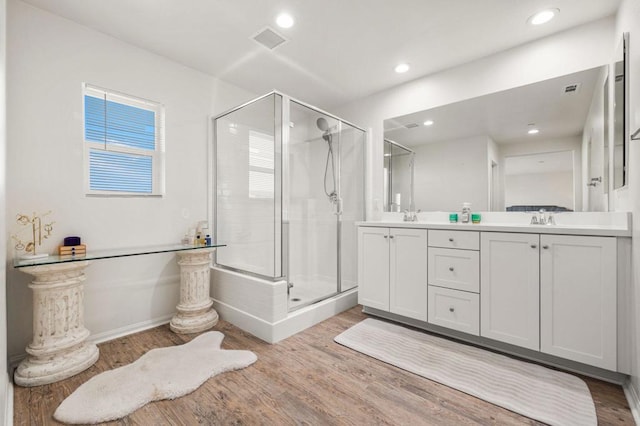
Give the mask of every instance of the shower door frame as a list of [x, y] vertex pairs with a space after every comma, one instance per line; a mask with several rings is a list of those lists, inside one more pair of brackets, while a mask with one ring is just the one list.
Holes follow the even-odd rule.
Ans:
[[[208, 190], [208, 218], [213, 227], [213, 233], [214, 241], [217, 242], [218, 236], [218, 210], [217, 191], [218, 185], [217, 154], [218, 150], [217, 131], [217, 120], [267, 98], [273, 95], [275, 104], [276, 96], [280, 96], [280, 110], [282, 114], [280, 126], [276, 124], [275, 105], [273, 114], [274, 134], [274, 209], [278, 209], [276, 203], [280, 202], [280, 216], [278, 221], [277, 214], [273, 224], [274, 230], [274, 276], [266, 275], [217, 263], [217, 251], [213, 251], [212, 264], [230, 271], [276, 282], [286, 279], [284, 275], [285, 266], [284, 249], [285, 245], [284, 238], [282, 210], [283, 206], [282, 201], [282, 179], [283, 173], [282, 168], [284, 137], [283, 131], [284, 125], [284, 103], [286, 95], [274, 90], [216, 115], [210, 117], [210, 133], [212, 150], [209, 156], [209, 177], [208, 181], [212, 183], [212, 190]], [[280, 148], [279, 159], [276, 147], [278, 135], [280, 138]], [[279, 182], [280, 193], [276, 190]], [[277, 166], [278, 162], [280, 166], [279, 174]], [[280, 263], [278, 263], [278, 252], [280, 256]]]
[[[288, 229], [290, 202], [290, 171], [289, 156], [290, 134], [290, 106], [293, 102], [339, 122], [336, 131], [339, 136], [336, 166], [337, 174], [336, 187], [342, 211], [342, 172], [341, 168], [342, 162], [343, 124], [347, 124], [355, 129], [362, 131], [364, 137], [362, 154], [363, 172], [362, 210], [364, 217], [366, 210], [366, 177], [367, 131], [352, 123], [314, 106], [277, 91], [273, 91], [282, 96], [283, 102], [282, 129], [281, 133], [283, 137], [282, 144], [282, 209], [283, 235], [282, 240], [283, 278], [289, 283], [290, 276], [289, 263], [289, 236]], [[343, 293], [342, 282], [342, 212], [336, 215], [336, 254], [337, 258], [336, 279], [336, 292], [319, 300], [324, 300]], [[288, 311], [294, 311], [318, 302], [318, 300], [312, 300], [307, 303], [301, 304]]]
[[[364, 137], [362, 151], [363, 174], [361, 178], [363, 183], [362, 200], [362, 220], [366, 216], [367, 168], [367, 131], [361, 127], [312, 105], [294, 98], [279, 91], [274, 90], [221, 113], [211, 117], [210, 131], [212, 143], [212, 151], [209, 157], [209, 180], [213, 187], [209, 192], [208, 199], [209, 221], [213, 224], [214, 238], [218, 238], [217, 203], [217, 120], [225, 116], [273, 95], [280, 96], [282, 117], [279, 132], [275, 131], [275, 137], [280, 136], [280, 197], [274, 197], [274, 206], [279, 201], [281, 205], [279, 224], [274, 223], [274, 229], [280, 229], [280, 236], [276, 235], [276, 241], [280, 241], [280, 275], [271, 277], [223, 265], [216, 265], [225, 269], [273, 281], [285, 280], [288, 284], [290, 278], [289, 265], [290, 261], [289, 252], [289, 234], [290, 184], [289, 180], [290, 106], [293, 102], [336, 120], [338, 123], [337, 132], [340, 136], [336, 167], [337, 171], [337, 189], [339, 198], [342, 199], [342, 154], [341, 156], [343, 123], [362, 132]], [[337, 245], [336, 249], [337, 263], [337, 271], [336, 293], [321, 300], [339, 295], [343, 292], [342, 285], [342, 214], [336, 217]], [[295, 310], [308, 306], [310, 303], [297, 306]], [[274, 130], [277, 126], [274, 109]], [[278, 270], [277, 260], [274, 255], [276, 270]], [[214, 252], [213, 264], [216, 264], [216, 256]], [[275, 184], [279, 183], [276, 178]]]

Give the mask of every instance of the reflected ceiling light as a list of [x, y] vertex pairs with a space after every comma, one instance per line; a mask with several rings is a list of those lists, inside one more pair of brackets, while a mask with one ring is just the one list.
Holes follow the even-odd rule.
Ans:
[[409, 66], [409, 65], [405, 63], [401, 63], [396, 66], [394, 70], [395, 70], [396, 73], [404, 73], [408, 71], [410, 67]]
[[426, 126], [430, 126], [434, 124], [434, 121], [432, 120], [427, 120], [423, 123], [425, 127]]
[[559, 9], [555, 8], [556, 9], [549, 9], [541, 11], [533, 15], [528, 19], [528, 23], [532, 25], [541, 25], [546, 23], [550, 21], [559, 13]]
[[291, 28], [294, 24], [294, 20], [292, 16], [286, 13], [281, 13], [281, 14], [277, 16], [276, 21], [277, 25], [282, 28]]
[[535, 134], [539, 133], [539, 129], [535, 128], [530, 128], [527, 133], [533, 135], [531, 134]]

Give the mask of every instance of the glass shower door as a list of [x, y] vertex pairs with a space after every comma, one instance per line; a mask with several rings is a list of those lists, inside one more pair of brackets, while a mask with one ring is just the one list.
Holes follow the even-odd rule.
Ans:
[[214, 124], [216, 157], [225, 161], [217, 160], [215, 174], [216, 197], [215, 212], [215, 241], [228, 246], [216, 252], [216, 263], [222, 266], [251, 273], [270, 278], [282, 277], [281, 242], [281, 163], [282, 95], [270, 94], [215, 119]]
[[287, 277], [289, 284], [289, 310], [294, 310], [331, 296], [338, 293], [338, 210], [340, 137], [338, 120], [291, 100], [289, 111], [288, 142], [284, 145], [285, 170], [287, 174], [284, 178], [288, 186], [283, 192], [287, 198], [284, 204], [284, 225], [288, 243], [288, 252]]

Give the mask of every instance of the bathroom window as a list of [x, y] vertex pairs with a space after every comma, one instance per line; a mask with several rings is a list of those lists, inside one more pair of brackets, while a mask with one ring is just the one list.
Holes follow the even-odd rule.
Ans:
[[162, 195], [164, 190], [164, 109], [161, 104], [88, 85], [84, 86], [84, 125], [86, 188], [86, 193], [93, 195], [144, 195]]
[[274, 199], [274, 137], [265, 133], [249, 130], [249, 198], [260, 199]]

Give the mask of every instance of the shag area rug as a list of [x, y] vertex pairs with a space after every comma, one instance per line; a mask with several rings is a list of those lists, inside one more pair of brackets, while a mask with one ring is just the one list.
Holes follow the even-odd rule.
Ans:
[[216, 331], [202, 334], [185, 344], [177, 346], [153, 349], [131, 364], [101, 373], [83, 384], [61, 403], [53, 415], [55, 419], [62, 422], [74, 424], [93, 424], [117, 419], [125, 416], [140, 408], [149, 402], [164, 399], [174, 399], [192, 392], [210, 378], [221, 373], [246, 367], [255, 362], [258, 358], [253, 352], [244, 350], [223, 350], [219, 347], [225, 335]]
[[466, 393], [525, 416], [552, 425], [597, 425], [597, 417], [593, 400], [585, 382], [575, 376], [511, 358], [475, 347], [455, 342], [401, 326], [373, 319], [366, 319], [335, 337], [335, 342], [400, 368]]

